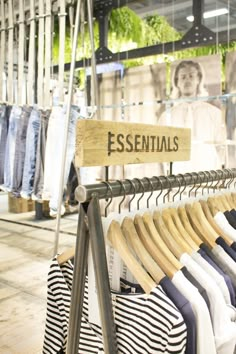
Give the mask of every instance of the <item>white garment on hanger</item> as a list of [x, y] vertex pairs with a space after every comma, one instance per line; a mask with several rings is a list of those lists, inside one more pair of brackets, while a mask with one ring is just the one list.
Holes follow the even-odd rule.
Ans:
[[194, 251], [191, 255], [191, 256], [198, 264], [201, 268], [207, 272], [215, 282], [220, 289], [225, 300], [226, 304], [231, 304], [230, 295], [228, 288], [222, 275], [217, 272], [198, 252]]
[[172, 281], [176, 287], [186, 298], [190, 303], [192, 307], [195, 317], [197, 328], [197, 354], [216, 354], [216, 350], [214, 337], [212, 325], [209, 311], [206, 304], [204, 300], [200, 294], [197, 288], [190, 283], [185, 277], [181, 271], [179, 271], [174, 274]]
[[219, 262], [221, 266], [223, 271], [227, 271], [226, 272], [231, 278], [233, 284], [236, 289], [236, 264], [234, 260], [228, 255], [220, 245], [216, 245], [212, 250], [213, 254], [215, 255]]
[[217, 224], [227, 236], [231, 238], [232, 240], [236, 242], [236, 231], [229, 223], [223, 212], [220, 211], [215, 214], [214, 219]]
[[181, 255], [180, 262], [185, 265], [188, 270], [195, 278], [205, 289], [207, 293], [210, 303], [210, 310], [217, 352], [217, 354], [234, 354], [234, 350], [236, 343], [236, 323], [231, 321], [231, 317], [228, 309], [222, 294], [219, 288], [213, 280], [187, 253]]

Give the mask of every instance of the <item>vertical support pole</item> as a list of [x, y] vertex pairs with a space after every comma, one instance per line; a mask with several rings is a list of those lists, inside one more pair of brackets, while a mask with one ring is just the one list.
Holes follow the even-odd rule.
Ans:
[[88, 208], [88, 221], [91, 245], [97, 289], [101, 323], [102, 323], [102, 328], [104, 347], [104, 352], [107, 354], [117, 354], [117, 346], [114, 322], [112, 308], [111, 293], [109, 280], [108, 271], [105, 248], [105, 244], [100, 211], [99, 201], [97, 197], [93, 196]]
[[60, 7], [58, 17], [59, 15], [59, 72], [58, 76], [59, 90], [59, 102], [63, 102], [64, 98], [64, 66], [65, 62], [64, 58], [65, 52], [65, 45], [66, 25], [66, 11], [65, 0], [60, 0]]
[[68, 333], [68, 337], [66, 354], [73, 354], [78, 353], [79, 340], [81, 323], [83, 304], [86, 271], [87, 265], [88, 254], [89, 238], [88, 228], [86, 224], [87, 215], [86, 215], [88, 204], [84, 203], [80, 205], [76, 244], [75, 255], [74, 268], [73, 279], [70, 314]]
[[45, 30], [45, 57], [44, 61], [45, 65], [45, 72], [44, 93], [44, 107], [50, 107], [51, 103], [50, 96], [50, 82], [51, 74], [52, 54], [52, 10], [51, 5], [52, 7], [51, 1], [46, 1]]
[[14, 46], [14, 30], [13, 9], [13, 2], [14, 1], [10, 0], [8, 2], [8, 70], [7, 87], [7, 91], [8, 103], [13, 104], [14, 102], [13, 78], [13, 60], [14, 54], [13, 56]]
[[63, 146], [63, 152], [61, 168], [59, 185], [58, 208], [55, 235], [54, 251], [54, 255], [57, 253], [59, 241], [59, 235], [61, 216], [61, 205], [63, 196], [64, 182], [64, 168], [66, 160], [68, 135], [70, 119], [71, 104], [72, 102], [73, 88], [74, 76], [76, 56], [77, 45], [79, 29], [80, 19], [81, 6], [82, 0], [78, 0], [77, 4], [76, 13], [75, 25], [72, 50], [70, 71], [69, 84], [68, 97], [66, 114], [65, 121], [64, 133]]
[[23, 0], [19, 0], [19, 33], [18, 54], [18, 77], [17, 81], [18, 89], [18, 104], [21, 106], [26, 103], [26, 82], [24, 72], [24, 66], [25, 62], [24, 58], [25, 48], [25, 15], [24, 2]]
[[91, 47], [92, 51], [91, 60], [91, 77], [92, 91], [92, 104], [90, 105], [98, 107], [97, 108], [96, 110], [97, 114], [97, 119], [101, 120], [100, 113], [100, 108], [99, 95], [97, 78], [96, 67], [96, 60], [94, 42], [93, 21], [93, 8], [91, 0], [87, 0], [88, 20]]
[[202, 24], [203, 14], [203, 10], [204, 0], [193, 0], [193, 9], [194, 23], [195, 27], [196, 25], [200, 25]]
[[4, 79], [3, 80], [3, 75], [5, 72], [6, 52], [6, 32], [5, 13], [5, 5], [4, 0], [1, 0], [1, 4], [0, 2], [1, 8], [1, 32], [0, 37], [1, 41], [0, 56], [0, 101], [2, 101], [4, 102], [6, 98], [4, 92], [5, 94], [5, 89], [3, 89]]
[[27, 98], [27, 103], [32, 106], [35, 102], [35, 94], [36, 92], [35, 85], [36, 79], [35, 81], [36, 61], [35, 63], [36, 57], [36, 47], [35, 43], [36, 31], [35, 7], [35, 0], [30, 0], [30, 37], [29, 41], [28, 70], [28, 77]]
[[38, 29], [38, 66], [37, 87], [37, 96], [38, 100], [37, 101], [40, 108], [44, 107], [44, 98], [43, 94], [44, 90], [44, 62], [45, 42], [45, 15], [44, 13], [45, 9], [45, 5], [44, 0], [39, 0], [38, 5], [38, 9], [39, 13], [38, 18], [39, 18]]

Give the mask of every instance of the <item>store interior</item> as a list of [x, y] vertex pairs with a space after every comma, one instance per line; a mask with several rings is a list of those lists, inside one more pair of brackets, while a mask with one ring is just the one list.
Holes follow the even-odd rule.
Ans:
[[[155, 259], [156, 278], [151, 270], [153, 254], [149, 264], [143, 255], [148, 247], [139, 254], [129, 238], [131, 227], [125, 215], [136, 221], [132, 225], [142, 230], [138, 215], [142, 215], [147, 231], [150, 219], [145, 213], [171, 208], [188, 205], [186, 213], [194, 233], [213, 249], [217, 232], [222, 232], [222, 236], [232, 248], [236, 241], [236, 233], [216, 224], [215, 213], [236, 209], [235, 187], [236, 183], [236, 102], [235, 68], [236, 64], [236, 3], [232, 0], [87, 0], [0, 0], [0, 285], [0, 354], [49, 354], [136, 353], [140, 344], [136, 331], [148, 339], [153, 327], [143, 334], [141, 329], [130, 324], [120, 331], [125, 317], [124, 308], [116, 308], [113, 291], [120, 292], [115, 274], [121, 272], [120, 278], [139, 284], [145, 296], [164, 274], [174, 279], [169, 260], [161, 266]], [[170, 347], [163, 349], [145, 342], [139, 353], [171, 353], [171, 346], [180, 354], [234, 354], [236, 349], [236, 305], [231, 301], [229, 327], [206, 320], [209, 332], [209, 348], [200, 329], [192, 344], [189, 327], [181, 321], [182, 315], [170, 304], [169, 313], [180, 320], [173, 335], [164, 333]], [[171, 218], [163, 214], [155, 225], [170, 251], [179, 262], [171, 240], [190, 253], [196, 239], [182, 244], [180, 233], [192, 234], [185, 223], [181, 226], [172, 210]], [[57, 286], [62, 289], [63, 312], [55, 301], [55, 313], [52, 309], [52, 275], [57, 259], [64, 278], [69, 283], [64, 283], [55, 269]], [[184, 70], [199, 83], [195, 91], [180, 85]], [[139, 262], [136, 266], [126, 254], [122, 232]], [[169, 239], [162, 235], [160, 224], [171, 232], [174, 223], [178, 228]], [[102, 121], [103, 127], [85, 130], [88, 121]], [[220, 339], [228, 331], [229, 339], [217, 340], [213, 332], [218, 330]], [[101, 136], [102, 129], [107, 130], [108, 144]], [[190, 209], [195, 211], [198, 219], [195, 225]], [[143, 279], [139, 265], [149, 273]], [[231, 276], [236, 279], [236, 269], [233, 264]], [[143, 316], [138, 311], [134, 302], [134, 315]], [[154, 332], [153, 341], [158, 344], [158, 335]], [[159, 284], [156, 297], [161, 297]], [[87, 289], [87, 275], [91, 280]], [[232, 284], [236, 291], [236, 280]], [[133, 128], [126, 128], [126, 122]], [[170, 340], [176, 335], [176, 342]]]

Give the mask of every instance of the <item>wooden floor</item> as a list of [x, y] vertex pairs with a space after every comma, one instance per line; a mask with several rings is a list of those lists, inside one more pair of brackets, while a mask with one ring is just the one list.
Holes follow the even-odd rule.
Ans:
[[[0, 354], [35, 354], [42, 353], [42, 348], [44, 332], [46, 308], [47, 282], [47, 275], [54, 248], [55, 230], [56, 220], [34, 221], [34, 212], [22, 214], [9, 214], [7, 211], [7, 196], [0, 192], [0, 306]], [[61, 219], [61, 229], [64, 232], [60, 234], [59, 243], [59, 253], [75, 245], [75, 235], [70, 235], [76, 233], [77, 215], [71, 215]], [[40, 229], [40, 227], [51, 229], [51, 231]]]

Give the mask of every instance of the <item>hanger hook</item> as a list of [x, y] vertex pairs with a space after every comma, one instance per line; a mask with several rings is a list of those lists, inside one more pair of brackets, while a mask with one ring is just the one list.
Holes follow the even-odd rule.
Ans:
[[[106, 181], [102, 181], [102, 183], [104, 183], [107, 187], [107, 193], [109, 189], [111, 196], [111, 197], [109, 201], [107, 203], [105, 207], [105, 217], [107, 216], [107, 212], [108, 208], [111, 203], [113, 199], [113, 193], [110, 183]], [[108, 192], [107, 195], [108, 197]]]
[[197, 192], [200, 187], [201, 187], [202, 183], [200, 172], [198, 173], [197, 174], [197, 179], [196, 184], [199, 183], [199, 186], [196, 188], [194, 193], [195, 197], [197, 196]]
[[[190, 180], [189, 185], [191, 186], [192, 184], [193, 174], [189, 172], [187, 172], [183, 175], [186, 176], [190, 176]], [[189, 192], [188, 190], [188, 197], [190, 197], [190, 192], [192, 189], [191, 187], [190, 190]], [[187, 188], [187, 182], [185, 178], [185, 185]]]
[[[192, 178], [191, 183], [191, 185], [193, 181], [193, 185], [192, 188], [189, 189], [188, 196], [189, 197], [191, 196], [191, 192], [193, 191], [196, 186], [196, 183], [198, 179], [198, 174], [196, 172], [192, 172], [191, 174]], [[195, 181], [194, 176], [196, 176], [196, 180]]]
[[220, 183], [219, 188], [224, 188], [224, 183], [225, 181], [224, 174], [223, 170], [218, 170], [216, 171], [218, 176], [220, 175], [219, 180], [219, 184], [221, 181], [221, 185]]
[[120, 180], [116, 180], [116, 182], [118, 182], [121, 186], [122, 190], [123, 188], [124, 195], [118, 206], [118, 211], [120, 215], [121, 212], [121, 206], [123, 203], [126, 197], [126, 192], [123, 182]]
[[230, 186], [233, 181], [234, 177], [233, 179], [233, 174], [231, 169], [230, 168], [225, 170], [227, 171], [229, 175], [228, 179], [230, 180], [227, 182], [226, 188], [229, 189], [230, 189]]
[[209, 180], [209, 176], [206, 171], [200, 171], [199, 174], [203, 174], [204, 178], [203, 176], [202, 184], [205, 176], [207, 180], [206, 183], [202, 188], [202, 196], [204, 193], [204, 189], [208, 186]]
[[178, 175], [173, 175], [173, 176], [178, 183], [178, 189], [176, 193], [172, 196], [172, 201], [174, 202], [176, 196], [180, 191], [181, 187], [181, 183], [178, 177]]
[[210, 188], [212, 188], [214, 180], [213, 178], [212, 171], [213, 173], [212, 169], [211, 171], [206, 172], [210, 175], [208, 176], [212, 178], [211, 182], [212, 183], [208, 185], [208, 195], [210, 191]]
[[[213, 191], [215, 194], [216, 189], [217, 191], [217, 187], [218, 185], [220, 180], [218, 179], [216, 181], [216, 185], [215, 183], [213, 187]], [[210, 172], [214, 172], [216, 178], [217, 177], [218, 178], [219, 176], [217, 170], [213, 170]]]
[[178, 176], [181, 176], [182, 180], [184, 183], [182, 184], [184, 187], [182, 191], [180, 193], [180, 200], [182, 200], [182, 195], [183, 193], [186, 189], [187, 185], [186, 180], [183, 174], [178, 174]]
[[166, 180], [167, 182], [168, 180], [169, 188], [167, 188], [167, 192], [163, 195], [163, 202], [165, 205], [165, 200], [166, 198], [169, 194], [172, 188], [171, 183], [168, 176], [163, 176]]
[[142, 193], [140, 197], [137, 202], [137, 210], [139, 210], [139, 205], [140, 201], [143, 197], [145, 192], [145, 188], [143, 182], [142, 183], [141, 179], [137, 178], [134, 178], [135, 181], [138, 181], [142, 189]]
[[146, 179], [148, 181], [151, 188], [151, 192], [148, 198], [147, 199], [147, 208], [149, 208], [149, 201], [152, 196], [154, 191], [154, 187], [152, 182], [150, 178], [146, 177], [143, 178]]
[[160, 192], [157, 196], [156, 199], [156, 206], [158, 206], [158, 199], [162, 193], [163, 191], [163, 184], [161, 180], [161, 177], [153, 176], [153, 179], [154, 177], [157, 181], [159, 185], [160, 184], [161, 187]]
[[129, 182], [133, 191], [133, 196], [128, 203], [128, 209], [130, 213], [131, 210], [131, 204], [136, 195], [136, 190], [135, 185], [132, 180], [128, 179], [124, 179]]

